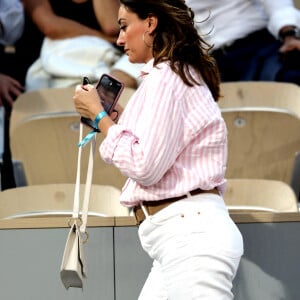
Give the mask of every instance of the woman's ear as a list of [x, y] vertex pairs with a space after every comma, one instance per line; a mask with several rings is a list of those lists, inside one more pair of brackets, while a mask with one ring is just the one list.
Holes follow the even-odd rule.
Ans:
[[148, 21], [149, 33], [150, 34], [156, 29], [158, 21], [157, 17], [153, 15], [151, 15], [148, 17]]

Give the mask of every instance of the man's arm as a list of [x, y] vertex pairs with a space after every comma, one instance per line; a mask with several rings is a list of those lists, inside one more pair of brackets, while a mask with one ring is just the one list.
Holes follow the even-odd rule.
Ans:
[[93, 0], [93, 3], [95, 14], [100, 25], [104, 33], [111, 36], [117, 36], [119, 32], [118, 15], [118, 10], [120, 5], [119, 0]]
[[115, 36], [111, 36], [99, 31], [88, 27], [70, 19], [58, 16], [55, 14], [48, 0], [22, 0], [26, 11], [33, 21], [44, 35], [52, 39], [58, 39], [69, 38], [78, 36], [82, 35], [86, 35], [97, 36], [111, 42], [114, 42], [116, 38]]
[[22, 4], [19, 0], [1, 0], [0, 3], [0, 43], [6, 45], [12, 45], [18, 40], [21, 35], [23, 31], [24, 25], [24, 12]]

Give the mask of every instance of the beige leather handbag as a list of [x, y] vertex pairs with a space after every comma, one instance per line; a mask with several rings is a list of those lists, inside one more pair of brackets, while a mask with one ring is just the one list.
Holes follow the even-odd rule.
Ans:
[[[67, 239], [64, 252], [60, 270], [60, 275], [62, 282], [66, 289], [70, 287], [83, 288], [83, 280], [86, 276], [86, 264], [83, 249], [84, 242], [87, 242], [88, 236], [86, 229], [90, 193], [91, 187], [93, 168], [93, 163], [96, 140], [96, 135], [91, 136], [90, 150], [86, 182], [81, 215], [79, 210], [80, 202], [79, 196], [80, 180], [80, 168], [82, 147], [79, 147], [78, 152], [77, 170], [75, 187], [73, 211], [72, 218], [69, 222], [70, 230]], [[80, 124], [79, 142], [82, 140], [83, 125]]]

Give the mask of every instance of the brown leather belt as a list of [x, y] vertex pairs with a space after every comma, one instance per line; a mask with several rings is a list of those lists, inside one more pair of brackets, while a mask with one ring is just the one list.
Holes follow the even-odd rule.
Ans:
[[[171, 204], [177, 201], [182, 199], [187, 198], [187, 195], [182, 195], [184, 196], [175, 197], [162, 200], [154, 201], [145, 201], [143, 202], [143, 206], [144, 206], [149, 215], [153, 215], [166, 207]], [[138, 225], [139, 225], [144, 221], [146, 217], [140, 205], [133, 207], [133, 209], [134, 214], [137, 224]], [[219, 194], [217, 188], [216, 188], [209, 190], [203, 190], [199, 188], [189, 192], [192, 196], [203, 193], [212, 193], [220, 195]]]

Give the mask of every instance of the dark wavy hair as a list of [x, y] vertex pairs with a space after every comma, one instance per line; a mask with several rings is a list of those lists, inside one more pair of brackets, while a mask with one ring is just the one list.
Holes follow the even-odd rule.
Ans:
[[150, 16], [156, 16], [158, 19], [158, 26], [152, 34], [154, 39], [153, 44], [153, 49], [154, 65], [164, 61], [169, 61], [172, 69], [188, 85], [201, 84], [194, 79], [189, 70], [189, 66], [192, 66], [202, 77], [208, 86], [212, 94], [215, 101], [218, 101], [220, 94], [220, 81], [219, 70], [213, 57], [208, 54], [211, 47], [198, 33], [194, 25], [194, 14], [193, 10], [186, 6], [184, 0], [120, 0], [120, 3], [125, 6], [128, 10], [136, 14], [139, 18], [143, 20]]

